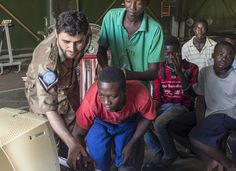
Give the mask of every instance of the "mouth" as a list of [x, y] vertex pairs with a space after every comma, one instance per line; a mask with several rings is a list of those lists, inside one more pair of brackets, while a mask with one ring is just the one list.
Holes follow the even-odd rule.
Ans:
[[111, 106], [103, 106], [108, 110], [112, 109], [111, 108]]
[[111, 106], [105, 106], [106, 110], [110, 112], [115, 112], [116, 110], [117, 109], [113, 109], [115, 108]]
[[217, 66], [220, 68], [225, 68], [227, 64], [225, 63], [221, 63]]
[[197, 37], [202, 38], [205, 36], [201, 34], [200, 34], [198, 35], [197, 36]]
[[130, 16], [135, 16], [137, 14], [135, 12], [129, 11], [128, 12]]
[[75, 52], [69, 52], [68, 50], [67, 55], [67, 56], [72, 57], [78, 56], [76, 55], [79, 53]]

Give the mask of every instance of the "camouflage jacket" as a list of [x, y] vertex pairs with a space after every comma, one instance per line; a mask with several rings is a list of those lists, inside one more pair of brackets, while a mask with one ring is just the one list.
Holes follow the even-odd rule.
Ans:
[[[28, 100], [30, 111], [36, 113], [40, 114], [44, 114], [48, 111], [56, 111], [61, 114], [67, 114], [72, 108], [75, 112], [79, 106], [79, 95], [80, 97], [79, 85], [76, 72], [76, 68], [83, 54], [78, 55], [73, 61], [73, 64], [68, 69], [65, 65], [63, 68], [63, 61], [66, 61], [59, 54], [59, 49], [57, 45], [57, 41], [55, 33], [53, 33], [46, 39], [39, 44], [34, 51], [32, 60], [29, 66], [26, 74], [25, 87], [26, 96]], [[55, 74], [58, 80], [50, 89], [46, 90], [40, 81], [40, 75], [51, 71]]]

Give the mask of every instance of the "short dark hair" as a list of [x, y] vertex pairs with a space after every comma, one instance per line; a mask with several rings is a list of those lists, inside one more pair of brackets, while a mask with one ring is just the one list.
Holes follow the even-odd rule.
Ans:
[[175, 37], [170, 35], [168, 36], [164, 36], [164, 46], [169, 46], [167, 45], [172, 46], [180, 47], [180, 44], [177, 38], [178, 37]]
[[207, 31], [208, 31], [208, 22], [203, 18], [199, 18], [201, 19], [197, 19], [194, 23], [193, 27], [196, 27], [197, 24], [200, 23], [204, 24]]
[[233, 57], [234, 53], [234, 46], [230, 43], [226, 41], [222, 41], [218, 42], [215, 46], [214, 51], [214, 53], [219, 49], [220, 49], [224, 46], [229, 48], [230, 52], [230, 53]]
[[69, 10], [71, 11], [66, 11], [61, 13], [57, 18], [56, 23], [56, 30], [58, 34], [62, 32], [65, 32], [72, 36], [76, 35], [77, 34], [82, 33], [87, 34], [89, 28], [89, 24], [87, 20], [87, 17], [81, 12], [79, 12], [75, 10]]
[[114, 67], [108, 67], [104, 68], [99, 74], [98, 79], [99, 82], [103, 82], [110, 83], [119, 82], [120, 84], [120, 88], [123, 89], [125, 88], [126, 84], [126, 79], [124, 73], [120, 68]]

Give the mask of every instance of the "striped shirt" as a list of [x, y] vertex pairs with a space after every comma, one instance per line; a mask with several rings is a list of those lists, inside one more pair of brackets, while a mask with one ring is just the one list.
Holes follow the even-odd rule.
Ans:
[[196, 37], [194, 35], [194, 37], [185, 43], [182, 48], [182, 59], [186, 59], [188, 61], [197, 65], [200, 71], [201, 69], [202, 68], [213, 64], [212, 59], [211, 61], [213, 50], [214, 52], [214, 48], [216, 44], [217, 43], [213, 40], [208, 38], [206, 38], [206, 42], [204, 46], [201, 51], [200, 53], [196, 48], [193, 43], [193, 39]]

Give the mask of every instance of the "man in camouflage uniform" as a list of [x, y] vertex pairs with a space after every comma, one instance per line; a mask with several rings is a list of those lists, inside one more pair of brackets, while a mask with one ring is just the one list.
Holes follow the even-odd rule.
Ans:
[[70, 167], [75, 169], [77, 156], [82, 154], [86, 156], [87, 154], [77, 140], [70, 133], [73, 128], [75, 119], [74, 111], [79, 107], [79, 85], [76, 73], [76, 68], [80, 60], [83, 56], [85, 48], [88, 42], [89, 36], [89, 24], [84, 14], [76, 11], [66, 11], [59, 15], [56, 22], [56, 30], [46, 39], [39, 44], [34, 51], [32, 60], [26, 74], [27, 76], [25, 81], [26, 95], [29, 103], [30, 111], [36, 113], [46, 115], [54, 131], [65, 144], [68, 148], [68, 163]]

